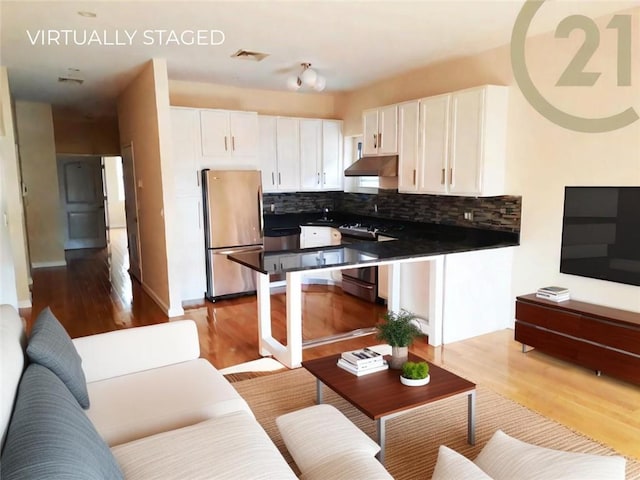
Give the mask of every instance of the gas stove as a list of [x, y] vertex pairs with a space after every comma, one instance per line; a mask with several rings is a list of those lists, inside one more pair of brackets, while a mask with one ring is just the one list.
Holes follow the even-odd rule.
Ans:
[[386, 225], [362, 223], [346, 223], [337, 228], [343, 236], [357, 237], [358, 238], [372, 240], [377, 240], [378, 234], [387, 233], [401, 229], [400, 227], [394, 227]]

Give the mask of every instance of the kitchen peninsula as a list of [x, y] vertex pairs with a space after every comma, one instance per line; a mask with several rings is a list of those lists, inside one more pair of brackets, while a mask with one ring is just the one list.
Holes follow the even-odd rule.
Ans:
[[[302, 275], [312, 270], [339, 270], [358, 266], [389, 265], [389, 288], [388, 309], [400, 310], [400, 264], [411, 262], [429, 262], [429, 284], [424, 286], [424, 293], [429, 299], [428, 335], [430, 344], [437, 345], [507, 327], [513, 319], [509, 284], [512, 248], [519, 244], [519, 235], [509, 232], [408, 222], [401, 222], [403, 226], [394, 232], [394, 240], [379, 242], [360, 242], [344, 245], [270, 252], [258, 251], [230, 254], [229, 258], [257, 272], [259, 347], [261, 356], [271, 355], [290, 368], [299, 367], [302, 360]], [[285, 346], [272, 336], [270, 312], [270, 274], [286, 274], [286, 295], [287, 337]], [[313, 219], [299, 218], [302, 224]]]

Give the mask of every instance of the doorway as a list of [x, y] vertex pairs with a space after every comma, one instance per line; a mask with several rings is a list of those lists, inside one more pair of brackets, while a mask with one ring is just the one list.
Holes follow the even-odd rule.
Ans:
[[59, 189], [63, 220], [64, 236], [64, 249], [69, 250], [91, 248], [104, 248], [107, 244], [105, 205], [106, 200], [103, 177], [102, 157], [96, 156], [57, 156], [57, 162]]

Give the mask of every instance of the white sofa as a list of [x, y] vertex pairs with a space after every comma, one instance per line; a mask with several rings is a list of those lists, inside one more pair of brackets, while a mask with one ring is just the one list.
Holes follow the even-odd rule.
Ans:
[[[35, 362], [31, 366], [25, 356], [26, 337], [22, 320], [14, 308], [3, 304], [0, 308], [0, 371], [1, 375], [0, 424], [3, 478], [32, 478], [57, 474], [66, 478], [114, 478], [114, 470], [91, 469], [91, 459], [113, 460], [124, 478], [162, 479], [231, 478], [276, 479], [296, 478], [294, 473], [254, 417], [248, 405], [227, 380], [207, 361], [199, 358], [199, 344], [195, 322], [188, 320], [122, 330], [75, 339], [73, 343], [80, 357], [90, 404], [84, 412], [59, 377]], [[46, 385], [37, 392], [32, 391], [33, 378], [45, 378]], [[52, 389], [57, 392], [51, 400], [44, 399]], [[74, 457], [82, 457], [80, 466], [73, 465]], [[37, 454], [29, 456], [28, 448], [37, 448]], [[40, 432], [39, 415], [46, 419]], [[64, 434], [77, 427], [81, 429], [79, 433]], [[26, 415], [23, 402], [31, 402]], [[50, 412], [60, 407], [68, 412]], [[50, 449], [54, 452], [52, 458], [46, 459]], [[51, 433], [60, 426], [63, 433]], [[20, 381], [28, 376], [30, 381]]]

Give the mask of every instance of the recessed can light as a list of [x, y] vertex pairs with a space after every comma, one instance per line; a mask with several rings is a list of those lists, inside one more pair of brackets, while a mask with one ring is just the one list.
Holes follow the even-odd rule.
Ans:
[[93, 12], [87, 11], [78, 11], [77, 14], [81, 16], [89, 18], [93, 18], [97, 17], [97, 14]]

